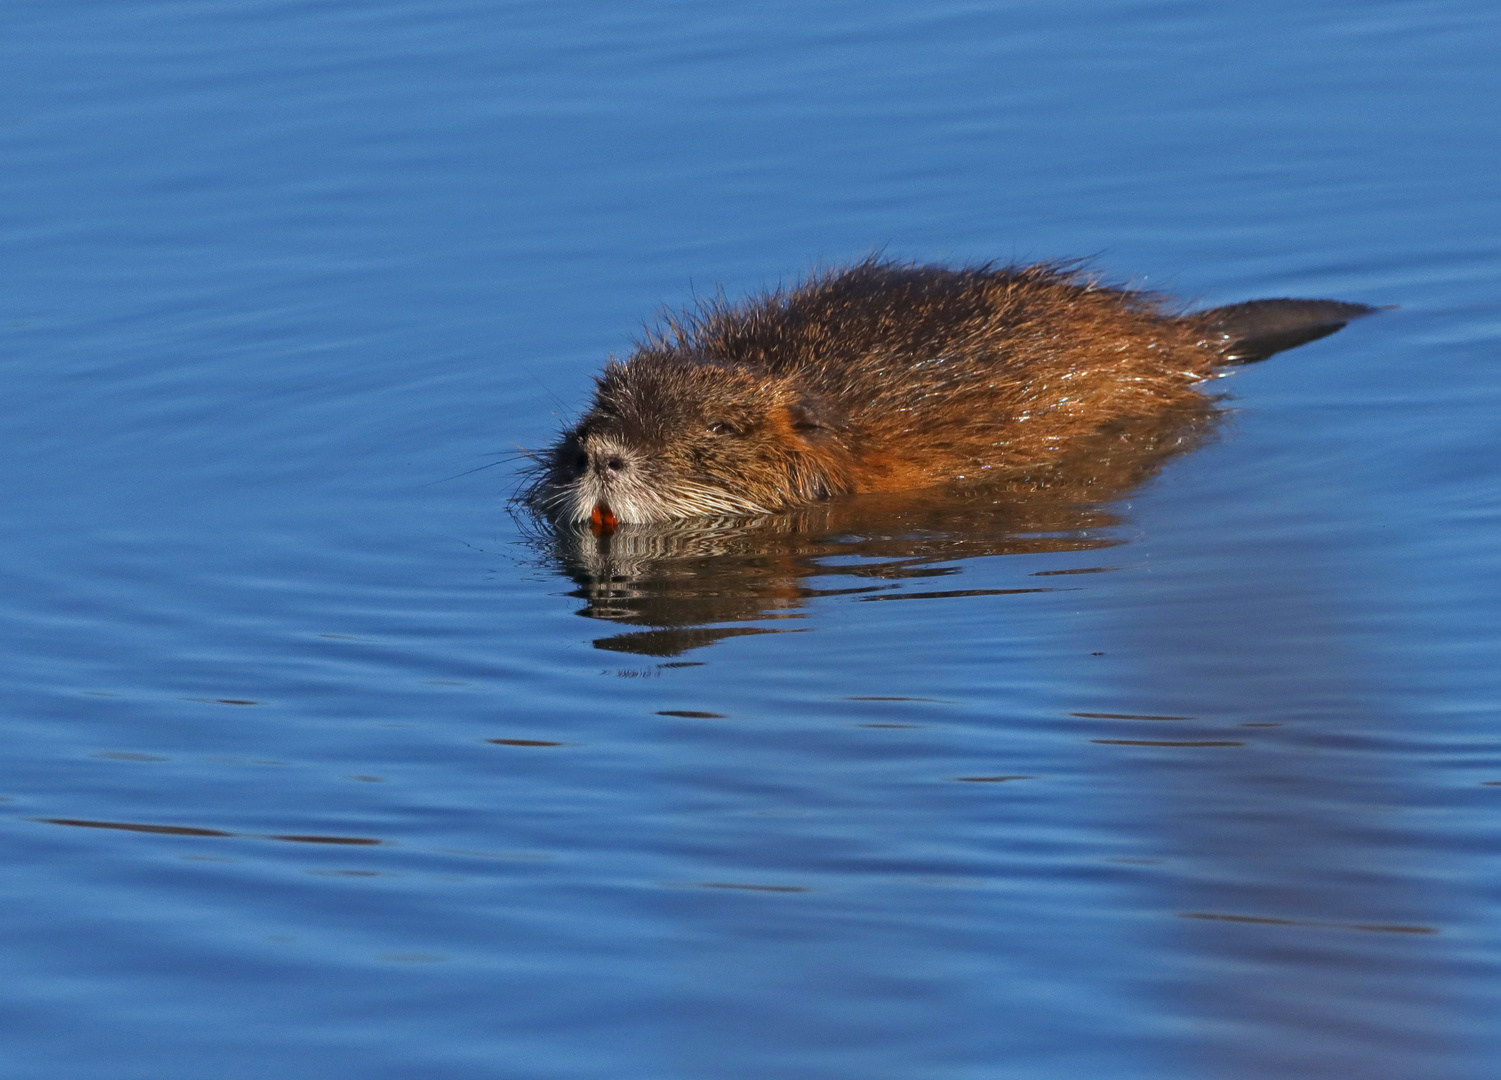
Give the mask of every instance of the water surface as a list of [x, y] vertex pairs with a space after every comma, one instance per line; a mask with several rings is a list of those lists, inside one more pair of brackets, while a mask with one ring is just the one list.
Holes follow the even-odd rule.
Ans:
[[[1475, 0], [1228, 7], [1198, 3], [608, 4], [15, 2], [0, 13], [0, 369], [5, 377], [0, 700], [9, 752], [0, 774], [6, 1077], [1007, 1078], [1487, 1078], [1497, 1073], [1500, 745], [1497, 724], [1501, 216], [1496, 199], [1501, 16]], [[550, 532], [509, 511], [515, 448], [543, 446], [657, 307], [752, 291], [872, 252], [950, 262], [1092, 256], [1102, 273], [1207, 306], [1259, 296], [1327, 296], [1400, 308], [1234, 376], [1218, 422], [1092, 501], [1003, 495], [862, 502], [798, 520], [615, 537]]]

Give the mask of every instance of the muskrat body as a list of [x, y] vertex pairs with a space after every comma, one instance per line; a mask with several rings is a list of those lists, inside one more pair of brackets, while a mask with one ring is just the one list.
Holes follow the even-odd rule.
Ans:
[[664, 322], [623, 362], [611, 361], [599, 377], [591, 407], [544, 457], [526, 498], [556, 520], [647, 523], [694, 516], [768, 513], [845, 494], [906, 491], [958, 480], [1040, 478], [1075, 446], [1112, 424], [1205, 402], [1197, 386], [1224, 365], [1248, 362], [1334, 332], [1374, 307], [1326, 300], [1259, 300], [1193, 314], [1175, 313], [1155, 294], [1101, 286], [1070, 266], [941, 268], [872, 260], [739, 304], [719, 301]]

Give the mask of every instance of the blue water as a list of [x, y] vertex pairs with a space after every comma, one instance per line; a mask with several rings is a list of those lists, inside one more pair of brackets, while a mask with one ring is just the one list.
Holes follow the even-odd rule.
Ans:
[[[1483, 1080], [1501, 1072], [1501, 664], [1501, 434], [1500, 11], [1482, 2], [1195, 3], [575, 3], [14, 0], [0, 9], [0, 417], [1, 595], [1, 1073], [7, 1080], [232, 1078], [850, 1078]], [[1225, 420], [1203, 446], [1105, 505], [863, 506], [802, 533], [732, 529], [621, 541], [608, 553], [512, 513], [516, 447], [541, 447], [588, 397], [590, 375], [662, 306], [749, 292], [875, 251], [931, 262], [1090, 256], [1103, 273], [1207, 306], [1259, 296], [1325, 296], [1399, 308], [1228, 379]]]

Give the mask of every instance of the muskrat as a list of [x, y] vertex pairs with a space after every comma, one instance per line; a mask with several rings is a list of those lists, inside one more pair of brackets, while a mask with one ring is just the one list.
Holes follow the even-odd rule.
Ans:
[[1078, 444], [1112, 424], [1205, 401], [1197, 386], [1226, 365], [1247, 363], [1330, 334], [1377, 308], [1330, 300], [1263, 299], [1185, 315], [1157, 294], [1100, 284], [1072, 264], [938, 268], [874, 258], [741, 303], [718, 300], [664, 319], [623, 363], [612, 359], [597, 379], [593, 403], [542, 458], [525, 497], [532, 506], [558, 521], [592, 521], [596, 529], [688, 517], [770, 513], [846, 494], [907, 491], [950, 482], [1043, 476]]

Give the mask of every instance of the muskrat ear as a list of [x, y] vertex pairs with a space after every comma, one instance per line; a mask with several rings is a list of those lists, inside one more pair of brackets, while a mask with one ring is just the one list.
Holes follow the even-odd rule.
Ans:
[[785, 406], [794, 431], [812, 435], [840, 430], [843, 426], [826, 404], [815, 398], [804, 396], [800, 400]]

